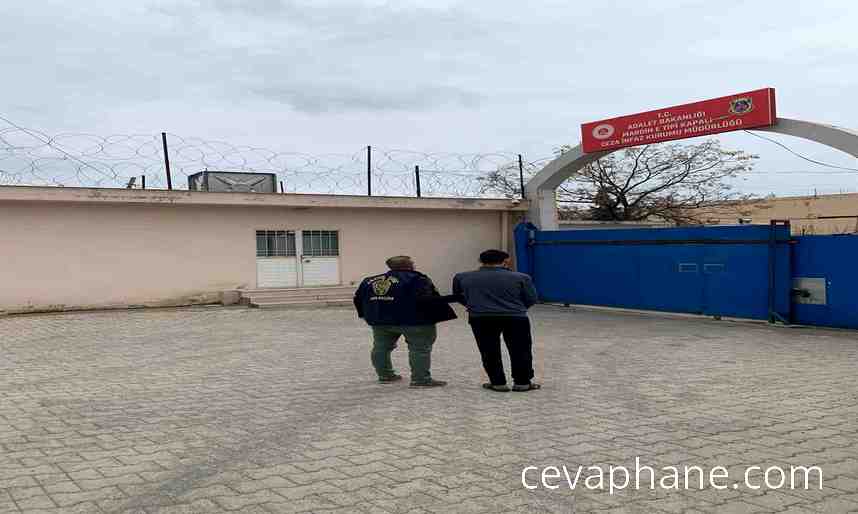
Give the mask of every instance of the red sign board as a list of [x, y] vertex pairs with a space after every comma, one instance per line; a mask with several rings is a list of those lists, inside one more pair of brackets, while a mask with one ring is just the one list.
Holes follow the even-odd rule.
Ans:
[[772, 87], [758, 90], [636, 114], [586, 123], [581, 126], [583, 151], [587, 153], [648, 144], [772, 125], [776, 121], [775, 92]]

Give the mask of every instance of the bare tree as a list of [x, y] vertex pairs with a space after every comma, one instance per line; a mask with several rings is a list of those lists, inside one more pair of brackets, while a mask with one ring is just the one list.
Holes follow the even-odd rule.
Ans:
[[[517, 162], [512, 162], [507, 164], [500, 166], [495, 170], [488, 172], [485, 176], [477, 178], [480, 184], [480, 190], [481, 194], [489, 194], [509, 199], [520, 198], [524, 195], [521, 190], [519, 170]], [[526, 162], [523, 167], [526, 182], [531, 177], [539, 170], [538, 166], [532, 163]]]
[[[749, 198], [732, 191], [731, 179], [751, 170], [756, 156], [740, 150], [725, 150], [717, 139], [709, 139], [696, 144], [668, 143], [628, 148], [608, 155], [586, 166], [558, 188], [557, 197], [561, 217], [572, 212], [588, 219], [622, 221], [660, 220], [682, 224], [703, 222], [707, 212], [716, 207]], [[505, 166], [481, 178], [484, 192], [514, 196], [519, 192], [517, 168], [514, 175]], [[571, 146], [563, 146], [555, 152], [559, 155], [569, 150]], [[528, 169], [527, 176], [531, 176], [537, 169]]]
[[[480, 184], [480, 193], [512, 199], [522, 197], [520, 174], [517, 161], [499, 167], [495, 170], [489, 172], [484, 176], [477, 179]], [[567, 200], [565, 194], [558, 194], [558, 216], [562, 219], [580, 219], [586, 215], [586, 209]], [[525, 182], [531, 178], [541, 169], [543, 163], [523, 162], [523, 169]]]

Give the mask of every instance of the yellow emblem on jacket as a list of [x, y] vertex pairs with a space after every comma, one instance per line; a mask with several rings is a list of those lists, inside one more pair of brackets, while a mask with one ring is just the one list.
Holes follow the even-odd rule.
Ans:
[[379, 277], [371, 282], [372, 288], [375, 294], [379, 296], [385, 296], [393, 285], [398, 283], [400, 281], [395, 277]]

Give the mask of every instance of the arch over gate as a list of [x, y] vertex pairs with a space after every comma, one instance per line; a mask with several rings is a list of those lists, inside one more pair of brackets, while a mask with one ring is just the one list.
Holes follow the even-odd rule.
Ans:
[[[589, 153], [584, 153], [582, 145], [578, 145], [549, 163], [532, 178], [525, 186], [525, 196], [530, 202], [529, 218], [532, 223], [542, 230], [556, 230], [558, 226], [557, 219], [556, 190], [562, 183], [588, 164], [617, 150]], [[820, 143], [844, 152], [858, 158], [858, 132], [819, 123], [777, 117], [776, 123], [770, 126], [753, 129], [798, 137]]]

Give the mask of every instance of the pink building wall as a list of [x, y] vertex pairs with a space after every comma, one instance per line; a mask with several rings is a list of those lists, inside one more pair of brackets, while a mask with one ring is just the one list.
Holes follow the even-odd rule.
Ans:
[[416, 259], [419, 269], [429, 274], [442, 292], [448, 291], [454, 272], [475, 267], [478, 253], [488, 247], [510, 246], [508, 234], [514, 223], [505, 210], [441, 208], [435, 209], [372, 207], [373, 200], [365, 199], [361, 207], [322, 207], [222, 205], [136, 202], [132, 203], [36, 201], [6, 201], [0, 196], [0, 310], [63, 309], [145, 304], [150, 305], [214, 302], [222, 290], [256, 287], [255, 230], [340, 230], [340, 268], [344, 286], [358, 282], [363, 276], [384, 270], [384, 259], [393, 254], [410, 254]]

